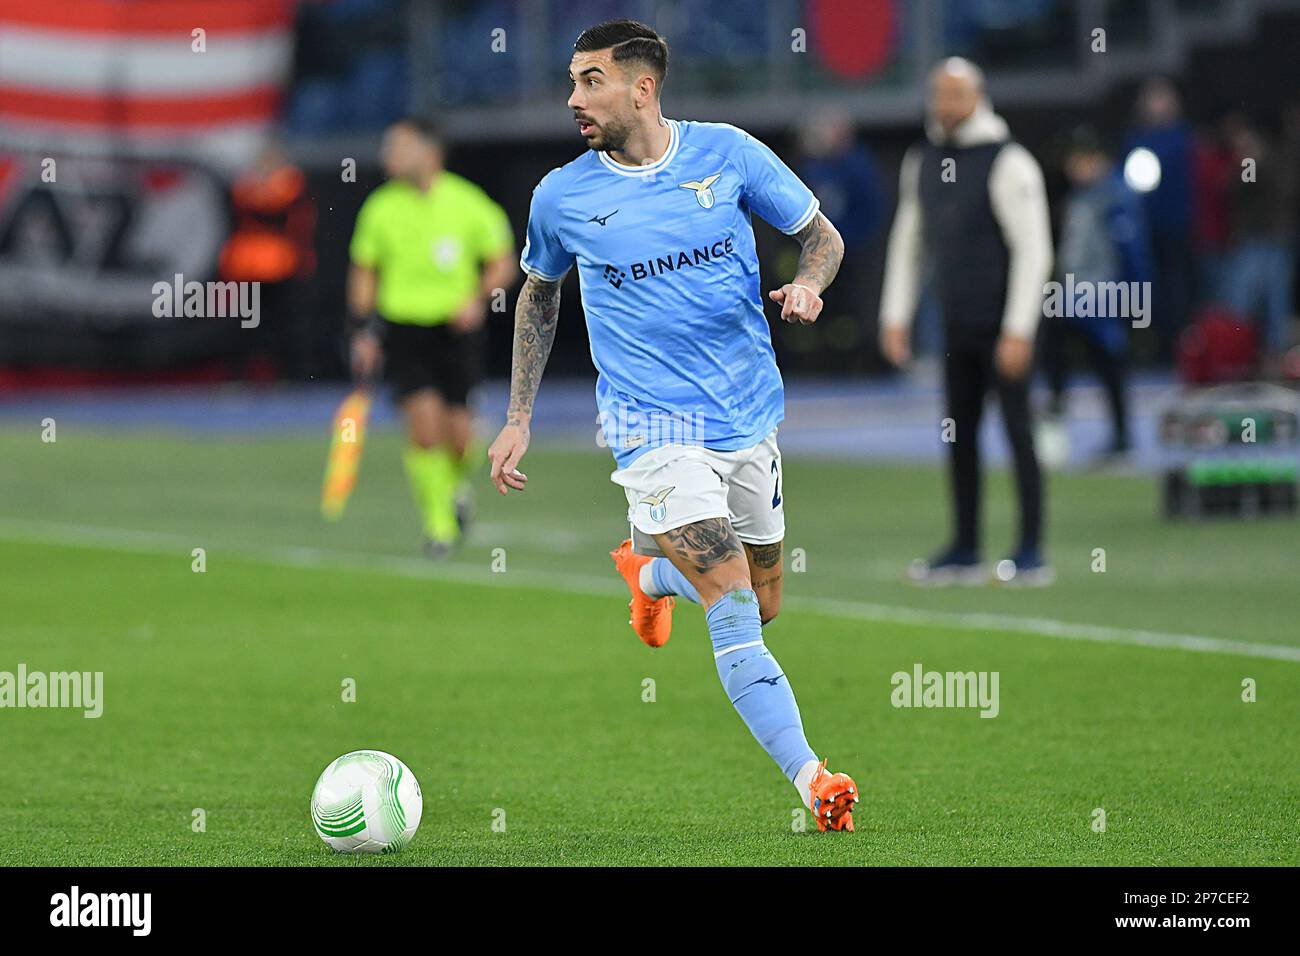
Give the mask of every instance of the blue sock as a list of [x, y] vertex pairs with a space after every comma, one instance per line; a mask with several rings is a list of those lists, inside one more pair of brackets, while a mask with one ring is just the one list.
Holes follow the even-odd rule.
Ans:
[[753, 589], [728, 592], [705, 612], [714, 651], [718, 673], [728, 697], [757, 740], [792, 782], [800, 768], [816, 758], [805, 738], [797, 703], [781, 668], [763, 644], [758, 599]]
[[655, 590], [662, 595], [680, 595], [697, 604], [702, 603], [697, 591], [687, 578], [667, 558], [657, 557], [651, 560], [651, 574]]

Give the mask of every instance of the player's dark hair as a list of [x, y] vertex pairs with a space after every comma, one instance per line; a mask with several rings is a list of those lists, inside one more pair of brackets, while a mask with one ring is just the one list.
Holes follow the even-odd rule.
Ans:
[[407, 128], [431, 145], [440, 145], [442, 141], [440, 128], [437, 123], [432, 117], [420, 115], [408, 115], [397, 120], [393, 125]]
[[668, 68], [668, 44], [652, 27], [638, 21], [627, 19], [619, 19], [603, 22], [587, 29], [575, 41], [574, 48], [575, 52], [588, 52], [610, 48], [615, 62], [638, 61], [650, 67], [660, 86], [663, 82]]

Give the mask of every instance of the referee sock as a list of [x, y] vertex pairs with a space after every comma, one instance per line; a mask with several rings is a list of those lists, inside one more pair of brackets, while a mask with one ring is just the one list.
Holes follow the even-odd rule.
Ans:
[[752, 589], [730, 591], [708, 608], [705, 615], [711, 637], [718, 674], [729, 699], [757, 740], [792, 782], [817, 758], [806, 741], [797, 704], [785, 675], [763, 643], [758, 598]]
[[424, 534], [433, 539], [446, 542], [456, 540], [458, 533], [454, 503], [456, 471], [452, 456], [448, 449], [442, 446], [429, 449], [410, 444], [404, 452], [404, 463], [414, 499], [421, 516]]
[[483, 447], [480, 442], [471, 440], [466, 446], [463, 455], [452, 455], [455, 477], [455, 485], [458, 492], [467, 489], [474, 471], [479, 465], [482, 458]]
[[657, 557], [642, 566], [640, 574], [640, 583], [642, 591], [650, 598], [657, 599], [669, 595], [682, 596], [697, 604], [702, 603], [697, 591], [687, 578], [667, 558]]

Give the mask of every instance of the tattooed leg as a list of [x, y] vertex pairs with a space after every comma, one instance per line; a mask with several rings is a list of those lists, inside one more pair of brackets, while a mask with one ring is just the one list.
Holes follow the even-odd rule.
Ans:
[[695, 587], [706, 609], [729, 591], [752, 589], [750, 573], [743, 546], [726, 518], [710, 518], [683, 526], [654, 536], [660, 548], [673, 564]]
[[780, 611], [783, 585], [782, 570], [782, 555], [783, 543], [779, 541], [774, 543], [758, 545], [744, 544], [753, 588], [758, 597], [762, 623], [767, 625]]

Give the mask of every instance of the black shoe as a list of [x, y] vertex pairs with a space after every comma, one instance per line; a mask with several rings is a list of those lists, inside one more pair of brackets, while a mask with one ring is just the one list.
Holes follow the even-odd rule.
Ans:
[[928, 560], [919, 558], [913, 561], [907, 572], [907, 580], [920, 586], [981, 585], [986, 582], [986, 573], [974, 551], [955, 547], [946, 550]]
[[431, 560], [445, 560], [453, 554], [455, 547], [455, 543], [441, 540], [426, 536], [422, 540], [421, 549], [425, 557]]
[[998, 562], [994, 570], [994, 580], [1000, 584], [1016, 587], [1041, 587], [1049, 585], [1054, 582], [1056, 575], [1054, 570], [1041, 556], [1036, 550], [1021, 550], [1015, 554]]
[[473, 494], [467, 489], [457, 496], [455, 504], [455, 514], [461, 536], [466, 535], [475, 517], [475, 507]]

